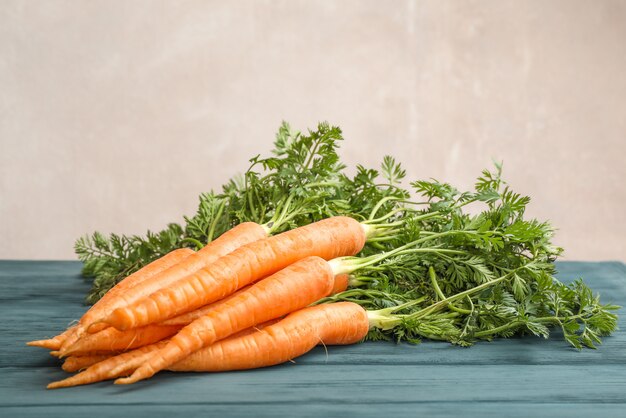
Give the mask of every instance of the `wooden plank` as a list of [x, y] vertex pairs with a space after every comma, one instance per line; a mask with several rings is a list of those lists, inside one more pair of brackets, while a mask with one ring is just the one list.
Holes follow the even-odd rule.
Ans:
[[140, 382], [132, 386], [120, 386], [105, 382], [87, 386], [55, 390], [45, 390], [45, 384], [65, 374], [49, 368], [34, 369], [4, 368], [0, 386], [3, 406], [66, 405], [120, 405], [141, 403], [160, 404], [226, 404], [312, 402], [382, 403], [397, 402], [504, 402], [511, 401], [535, 403], [626, 403], [626, 380], [622, 369], [618, 370], [614, 365], [559, 366], [463, 365], [303, 365], [286, 364], [270, 368], [248, 371], [217, 373], [162, 373], [147, 381]]
[[483, 418], [523, 418], [560, 417], [579, 418], [600, 417], [607, 418], [624, 416], [626, 405], [619, 403], [571, 403], [567, 402], [535, 403], [507, 402], [384, 402], [371, 403], [333, 402], [322, 401], [314, 402], [301, 402], [294, 401], [279, 404], [266, 402], [241, 404], [213, 404], [209, 406], [201, 404], [171, 405], [167, 404], [128, 404], [121, 408], [116, 405], [48, 405], [36, 406], [0, 407], [0, 416], [10, 417], [39, 418], [45, 416], [71, 418], [100, 417], [138, 417], [143, 416], [153, 418], [192, 417], [275, 418], [280, 416], [305, 418], [338, 417], [379, 418], [383, 416], [414, 417], [462, 417], [475, 416]]
[[64, 329], [74, 320], [78, 319], [87, 308], [83, 300], [90, 287], [89, 283], [80, 276], [81, 263], [74, 261], [22, 261], [0, 260], [0, 316], [4, 319], [0, 324], [0, 344], [3, 348], [0, 352], [0, 367], [10, 366], [39, 367], [43, 366], [58, 367], [56, 360], [50, 357], [47, 350], [24, 346], [27, 341], [51, 337]]
[[[0, 416], [72, 415], [111, 416], [119, 414], [161, 416], [178, 414], [246, 416], [336, 416], [341, 415], [378, 416], [385, 414], [444, 416], [622, 416], [626, 408], [626, 332], [619, 331], [597, 350], [576, 351], [568, 347], [557, 335], [547, 340], [528, 337], [482, 343], [470, 348], [461, 348], [438, 342], [426, 342], [417, 346], [379, 342], [343, 347], [320, 348], [290, 364], [260, 370], [215, 374], [185, 374], [163, 373], [131, 387], [114, 386], [108, 382], [83, 387], [53, 391], [44, 390], [46, 383], [66, 376], [45, 350], [25, 347], [24, 342], [49, 335], [61, 329], [85, 310], [82, 300], [90, 285], [79, 277], [80, 264], [76, 262], [48, 262], [0, 261], [0, 313], [4, 318], [0, 331], [0, 373]], [[559, 263], [560, 277], [567, 281], [582, 275], [592, 288], [603, 295], [603, 301], [626, 305], [626, 267], [620, 263]], [[622, 330], [626, 329], [622, 314], [620, 321]]]

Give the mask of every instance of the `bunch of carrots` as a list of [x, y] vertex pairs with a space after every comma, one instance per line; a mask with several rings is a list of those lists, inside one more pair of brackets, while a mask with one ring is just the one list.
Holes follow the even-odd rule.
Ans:
[[[410, 193], [399, 185], [406, 173], [392, 157], [385, 157], [381, 167], [386, 183], [377, 181], [378, 171], [359, 167], [353, 180], [340, 172], [344, 167], [335, 151], [341, 130], [322, 124], [308, 135], [293, 132], [284, 124], [276, 138], [276, 157], [250, 160], [268, 171], [264, 174], [248, 169], [243, 188], [229, 182], [220, 198], [212, 194], [203, 196], [197, 215], [188, 219], [184, 235], [178, 226], [143, 239], [113, 236], [108, 240], [99, 234], [78, 241], [77, 249], [87, 274], [96, 277], [90, 301], [97, 301], [75, 325], [53, 338], [27, 344], [50, 349], [52, 355], [64, 360], [63, 370], [78, 373], [47, 388], [70, 387], [114, 378], [117, 384], [130, 384], [150, 377], [162, 370], [209, 372], [267, 367], [294, 359], [318, 345], [353, 344], [366, 338], [416, 342], [425, 337], [464, 346], [498, 337], [529, 334], [547, 338], [551, 327], [561, 328], [564, 337], [574, 348], [593, 347], [617, 328], [617, 305], [604, 305], [580, 279], [566, 286], [554, 277], [554, 262], [563, 250], [551, 244], [553, 229], [549, 223], [523, 219], [529, 198], [513, 192], [501, 178], [501, 164], [492, 172], [484, 170], [473, 191], [461, 192], [449, 184], [431, 180], [410, 183], [424, 201], [409, 201]], [[486, 206], [479, 214], [463, 213], [463, 208], [474, 203]]]
[[48, 388], [68, 387], [116, 378], [116, 384], [129, 384], [148, 378], [161, 370], [186, 371], [220, 371], [264, 367], [284, 362], [304, 354], [320, 343], [327, 345], [349, 344], [361, 341], [381, 316], [375, 311], [368, 313], [358, 304], [346, 302], [309, 306], [319, 300], [348, 287], [348, 273], [373, 260], [356, 263], [353, 256], [360, 252], [367, 240], [380, 232], [380, 228], [347, 217], [337, 216], [272, 236], [268, 236], [269, 227], [249, 222], [239, 224], [197, 252], [184, 248], [173, 251], [124, 279], [84, 314], [77, 324], [52, 339], [36, 341], [27, 344], [55, 350], [51, 354], [65, 359], [63, 369], [69, 372], [84, 370], [74, 376], [49, 384]]
[[[419, 336], [468, 346], [472, 341], [527, 332], [546, 337], [548, 325], [564, 326], [571, 333], [565, 337], [576, 348], [583, 344], [591, 347], [616, 328], [615, 306], [602, 304], [579, 282], [568, 288], [545, 273], [550, 266], [541, 258], [531, 257], [517, 266], [497, 269], [499, 277], [485, 270], [477, 283], [464, 283], [446, 296], [439, 284], [434, 266], [428, 266], [428, 279], [432, 292], [393, 294], [371, 288], [368, 275], [374, 270], [387, 271], [411, 269], [409, 262], [431, 263], [437, 259], [467, 263], [477, 269], [481, 266], [462, 241], [445, 245], [443, 239], [457, 236], [474, 239], [478, 247], [489, 244], [484, 251], [499, 243], [488, 229], [450, 229], [440, 232], [421, 230], [391, 247], [379, 245], [402, 230], [430, 220], [438, 213], [395, 209], [380, 218], [375, 217], [380, 203], [363, 223], [346, 216], [334, 216], [280, 233], [274, 232], [287, 217], [280, 211], [268, 224], [240, 223], [197, 251], [186, 248], [176, 249], [125, 278], [110, 290], [70, 328], [53, 338], [27, 343], [52, 350], [51, 354], [64, 359], [63, 370], [78, 374], [47, 385], [50, 389], [80, 385], [111, 379], [117, 384], [130, 384], [150, 377], [162, 370], [208, 372], [259, 368], [283, 363], [306, 353], [318, 344], [333, 345], [352, 344], [390, 331], [402, 339], [414, 342]], [[540, 302], [533, 317], [520, 315], [513, 309], [518, 303], [507, 290], [520, 285], [523, 276], [532, 281], [533, 295], [520, 297], [525, 305], [528, 297]], [[367, 242], [380, 251], [361, 252]], [[372, 302], [377, 299], [393, 302], [385, 307]], [[561, 312], [550, 304], [559, 299]], [[423, 287], [425, 283], [419, 280], [409, 286]]]

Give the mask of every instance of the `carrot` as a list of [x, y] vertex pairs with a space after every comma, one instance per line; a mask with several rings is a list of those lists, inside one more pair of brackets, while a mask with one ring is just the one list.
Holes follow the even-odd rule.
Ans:
[[66, 339], [70, 335], [76, 331], [74, 325], [66, 330], [62, 333], [50, 339], [32, 341], [25, 343], [29, 346], [33, 346], [45, 348], [52, 350], [59, 350], [62, 344]]
[[83, 335], [86, 328], [93, 319], [120, 306], [120, 296], [124, 294], [141, 283], [151, 279], [156, 276], [161, 272], [178, 263], [195, 252], [187, 248], [182, 248], [173, 251], [153, 262], [127, 277], [110, 290], [82, 316], [77, 325], [65, 336], [64, 340], [59, 348], [66, 349], [72, 345]]
[[303, 258], [310, 256], [318, 256], [327, 260], [341, 256], [354, 255], [361, 250], [368, 235], [369, 227], [359, 223], [351, 218], [338, 216], [330, 218], [245, 245], [218, 260], [210, 266], [184, 278], [175, 283], [171, 287], [162, 289], [131, 305], [117, 309], [103, 321], [118, 329], [123, 330], [162, 321], [220, 299], [251, 283], [276, 272]]
[[[236, 296], [242, 292], [248, 289], [251, 285], [245, 287], [219, 301], [206, 305], [193, 311], [182, 314], [162, 322], [158, 325], [186, 325], [214, 310], [219, 305]], [[335, 276], [333, 288], [330, 294], [333, 295], [345, 291], [349, 285], [350, 281], [350, 276], [347, 274], [340, 274]]]
[[131, 383], [147, 378], [202, 348], [242, 330], [300, 309], [330, 294], [334, 286], [334, 274], [328, 262], [318, 257], [309, 257], [298, 261], [269, 277], [260, 281], [214, 309], [206, 315], [196, 320], [177, 333], [164, 348], [155, 353], [123, 383]]
[[154, 343], [170, 336], [179, 331], [183, 327], [180, 325], [171, 325], [167, 326], [157, 325], [150, 325], [126, 331], [120, 331], [111, 327], [103, 330], [95, 334], [87, 334], [68, 349], [59, 353], [62, 358], [71, 355], [84, 355], [90, 353], [102, 351], [124, 351]]
[[91, 316], [86, 326], [90, 332], [96, 332], [107, 325], [96, 323], [111, 313], [114, 309], [131, 304], [142, 298], [183, 278], [206, 266], [243, 245], [267, 237], [268, 229], [261, 225], [251, 222], [244, 222], [232, 228], [194, 254], [158, 274], [151, 280], [142, 283], [131, 291], [127, 291], [120, 295], [120, 299], [116, 305], [100, 312], [98, 316]]
[[251, 286], [250, 284], [234, 293], [218, 301], [209, 304], [192, 311], [182, 314], [159, 323], [159, 325], [187, 325], [191, 323], [197, 319], [204, 316], [213, 311], [218, 307], [229, 300], [250, 288]]
[[[149, 345], [109, 358], [90, 366], [84, 371], [61, 381], [51, 383], [46, 387], [49, 389], [74, 386], [92, 383], [99, 381], [108, 379], [123, 375], [127, 368], [137, 367], [146, 357], [150, 353], [165, 345], [165, 341]], [[116, 375], [111, 374], [111, 370], [120, 365], [125, 365], [120, 374]]]
[[347, 289], [350, 282], [350, 278], [349, 274], [343, 273], [341, 274], [337, 274], [334, 279], [334, 283], [333, 288], [330, 294], [333, 295], [344, 291]]
[[63, 370], [70, 373], [85, 369], [95, 364], [105, 360], [115, 355], [111, 353], [111, 354], [90, 355], [80, 356], [73, 356], [67, 357], [62, 366]]
[[[74, 386], [93, 383], [104, 380], [116, 378], [131, 373], [143, 363], [153, 353], [164, 347], [167, 341], [162, 341], [157, 343], [149, 345], [124, 353], [99, 360], [99, 356], [88, 356], [81, 360], [81, 357], [70, 357], [66, 360], [68, 371], [77, 370], [87, 366], [87, 369], [75, 375], [63, 380], [49, 384], [48, 389]], [[242, 331], [229, 338], [237, 338], [260, 331], [265, 327], [272, 325], [280, 321], [275, 319]], [[64, 363], [63, 367], [64, 371], [66, 367]]]
[[230, 338], [200, 350], [167, 369], [173, 371], [212, 372], [258, 368], [283, 363], [306, 353], [318, 344], [331, 345], [343, 345], [356, 343], [364, 339], [370, 327], [368, 314], [360, 305], [350, 302], [340, 302], [309, 307], [292, 313], [283, 320], [260, 331], [237, 338]]

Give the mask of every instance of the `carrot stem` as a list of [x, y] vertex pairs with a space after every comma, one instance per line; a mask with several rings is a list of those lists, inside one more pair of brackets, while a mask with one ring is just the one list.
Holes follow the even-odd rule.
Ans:
[[448, 232], [430, 235], [411, 242], [384, 253], [374, 255], [367, 257], [342, 257], [335, 259], [329, 261], [336, 274], [351, 273], [359, 269], [373, 265], [390, 257], [396, 255], [421, 252], [460, 253], [460, 250], [449, 250], [436, 247], [430, 248], [411, 248], [424, 242], [441, 237], [441, 236], [450, 235], [449, 232], [467, 232], [465, 231], [446, 231]]
[[195, 245], [196, 246], [196, 250], [199, 250], [203, 248], [204, 246], [204, 244], [198, 240], [193, 238], [191, 238], [189, 237], [184, 239], [180, 242], [185, 243], [191, 243]]
[[[370, 319], [370, 326], [373, 328], [378, 328], [382, 330], [388, 330], [398, 325], [404, 321], [415, 321], [435, 313], [448, 306], [453, 302], [464, 298], [495, 285], [509, 278], [518, 271], [528, 268], [532, 263], [519, 267], [500, 277], [441, 300], [411, 314], [395, 314], [393, 313], [419, 303], [424, 300], [422, 298], [407, 302], [393, 307], [381, 309], [373, 311], [368, 311], [368, 316]], [[458, 315], [458, 312], [453, 312], [449, 315]]]
[[[437, 281], [436, 274], [434, 268], [430, 265], [429, 270], [429, 276], [432, 285], [438, 297], [442, 300], [446, 299], [446, 297], [443, 293]], [[449, 304], [450, 309], [457, 312], [465, 314], [471, 314], [472, 311], [470, 310], [459, 308], [452, 304]]]
[[370, 221], [374, 220], [374, 218], [379, 209], [387, 202], [392, 200], [396, 200], [399, 199], [393, 196], [387, 196], [379, 201], [374, 207], [369, 217], [368, 216], [368, 221]]
[[212, 242], [216, 227], [225, 207], [226, 202], [225, 198], [220, 204], [220, 205], [213, 221], [207, 234], [207, 242]]

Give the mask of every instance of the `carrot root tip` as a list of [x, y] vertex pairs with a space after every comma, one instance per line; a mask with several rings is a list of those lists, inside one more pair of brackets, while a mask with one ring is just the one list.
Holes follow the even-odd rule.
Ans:
[[65, 387], [67, 387], [67, 385], [64, 380], [59, 381], [53, 382], [47, 385], [47, 389], [55, 389]]
[[119, 385], [125, 385], [135, 383], [135, 380], [131, 377], [128, 377], [124, 378], [115, 379], [114, 384]]
[[27, 346], [38, 347], [44, 348], [52, 350], [58, 350], [60, 347], [60, 342], [56, 341], [53, 339], [47, 339], [45, 340], [38, 340], [27, 342], [26, 343]]

